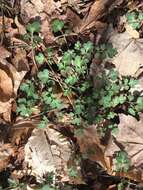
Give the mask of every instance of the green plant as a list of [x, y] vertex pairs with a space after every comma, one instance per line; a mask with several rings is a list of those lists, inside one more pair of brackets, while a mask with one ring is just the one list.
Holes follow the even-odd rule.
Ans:
[[77, 178], [78, 177], [78, 173], [76, 168], [72, 167], [70, 169], [69, 167], [68, 174], [69, 176], [73, 178]]
[[116, 172], [127, 172], [129, 170], [130, 166], [130, 161], [126, 152], [122, 151], [120, 151], [116, 153], [115, 159], [115, 163], [116, 169], [115, 167]]
[[141, 27], [143, 20], [143, 12], [131, 11], [133, 12], [128, 12], [126, 16], [127, 18], [127, 22], [128, 20], [129, 26], [130, 24], [133, 29], [139, 29]]
[[112, 44], [108, 43], [106, 44], [102, 44], [98, 46], [95, 48], [96, 52], [96, 57], [100, 58], [101, 59], [112, 58], [117, 54], [117, 50], [114, 48], [113, 48]]
[[35, 55], [35, 59], [38, 64], [40, 65], [44, 63], [45, 59], [45, 57], [43, 53], [39, 53]]
[[54, 19], [52, 22], [52, 29], [54, 33], [59, 32], [61, 32], [64, 26], [64, 22], [62, 20], [58, 19]]
[[[10, 190], [11, 189], [20, 189], [25, 190], [27, 189], [26, 185], [27, 187], [27, 184], [21, 183], [20, 182], [13, 179], [10, 179], [9, 177], [8, 181]], [[6, 187], [6, 189], [7, 189], [7, 188]]]
[[[109, 70], [105, 69], [103, 73], [96, 76], [96, 80], [100, 81], [100, 86], [93, 87], [92, 81], [87, 77], [89, 70], [89, 66], [95, 49], [96, 56], [102, 59], [111, 58], [116, 55], [117, 51], [113, 48], [111, 44], [102, 44], [96, 47], [95, 48], [90, 41], [82, 44], [81, 42], [77, 41], [73, 46], [64, 51], [60, 47], [59, 50], [61, 59], [57, 63], [53, 58], [53, 52], [50, 47], [44, 52], [40, 52], [35, 55], [35, 59], [37, 63], [42, 65], [40, 71], [37, 72], [37, 76], [35, 76], [33, 81], [27, 81], [19, 88], [22, 92], [18, 102], [17, 112], [26, 117], [32, 115], [37, 106], [41, 114], [42, 120], [39, 127], [43, 128], [44, 125], [46, 125], [50, 118], [47, 118], [47, 113], [54, 111], [55, 116], [57, 120], [63, 116], [67, 111], [72, 124], [79, 126], [83, 124], [90, 124], [97, 123], [104, 134], [108, 128], [112, 133], [116, 133], [117, 130], [117, 126], [115, 122], [115, 118], [118, 117], [119, 110], [137, 117], [139, 111], [143, 110], [143, 97], [139, 95], [134, 95], [131, 91], [138, 81], [133, 78], [125, 77], [119, 77], [118, 72], [113, 69]], [[40, 23], [36, 21], [27, 26], [28, 35], [33, 38], [38, 36], [38, 32], [40, 32]], [[64, 25], [63, 21], [56, 19], [52, 22], [53, 31], [57, 32], [63, 29]], [[59, 91], [69, 100], [69, 104], [67, 107], [67, 102], [65, 103], [62, 98], [58, 98], [57, 91]], [[74, 101], [70, 100], [73, 95], [75, 96]]]

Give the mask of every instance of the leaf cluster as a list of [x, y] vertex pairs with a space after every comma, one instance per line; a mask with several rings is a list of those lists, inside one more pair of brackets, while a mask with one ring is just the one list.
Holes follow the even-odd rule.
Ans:
[[139, 11], [141, 12], [133, 11], [132, 12], [128, 12], [126, 15], [127, 20], [130, 26], [134, 29], [140, 29], [141, 26], [143, 21], [143, 12]]

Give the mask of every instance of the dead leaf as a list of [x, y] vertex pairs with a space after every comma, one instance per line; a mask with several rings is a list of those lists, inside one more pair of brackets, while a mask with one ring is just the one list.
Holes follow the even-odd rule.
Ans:
[[5, 66], [7, 63], [6, 58], [10, 57], [11, 55], [11, 54], [7, 49], [2, 46], [0, 46], [0, 52], [1, 52], [0, 56], [1, 54], [0, 59], [0, 63], [4, 64]]
[[77, 24], [80, 26], [77, 26], [79, 31], [80, 32], [84, 32], [82, 31], [88, 30], [97, 24], [95, 24], [98, 20], [99, 22], [99, 20], [107, 11], [108, 10], [107, 7], [111, 6], [114, 1], [115, 0], [107, 0], [101, 1], [103, 0], [97, 0], [99, 1], [95, 1], [91, 7], [89, 12], [88, 16], [86, 15], [82, 21], [80, 22], [82, 23]]
[[138, 71], [143, 64], [142, 62], [143, 44], [143, 39], [134, 39], [127, 33], [129, 32], [119, 33], [114, 30], [110, 28], [108, 32], [108, 34], [109, 42], [112, 43], [113, 47], [117, 49], [118, 53], [114, 58], [110, 60], [115, 65], [117, 69], [121, 75], [126, 75], [135, 76]]
[[139, 32], [131, 27], [129, 24], [126, 24], [125, 26], [126, 30], [132, 38], [139, 39]]
[[[117, 140], [112, 139], [109, 144], [105, 152], [105, 156], [114, 158], [113, 157], [114, 153], [121, 150], [121, 147], [124, 147], [124, 151], [126, 151], [131, 162], [132, 170], [127, 173], [129, 174], [122, 174], [132, 179], [139, 181], [143, 181], [143, 171], [141, 167], [143, 164], [143, 159], [142, 161], [143, 155], [143, 143], [142, 139], [143, 133], [143, 118], [142, 118], [138, 121], [133, 117], [129, 115], [120, 114], [119, 116], [120, 122], [118, 126], [118, 133], [115, 138]], [[114, 165], [113, 168], [115, 167]]]
[[4, 70], [0, 69], [0, 101], [5, 102], [9, 100], [13, 93], [13, 86], [12, 79], [10, 77]]
[[25, 161], [32, 169], [32, 173], [39, 181], [43, 180], [44, 175], [45, 175], [50, 172], [53, 172], [57, 174], [57, 176], [60, 176], [62, 182], [63, 181], [69, 181], [68, 172], [68, 162], [70, 159], [72, 155], [72, 151], [70, 143], [67, 139], [67, 138], [62, 136], [59, 132], [47, 126], [45, 129], [34, 129], [34, 130], [25, 147]]
[[11, 146], [13, 145], [9, 144], [6, 144], [0, 143], [0, 171], [2, 171], [8, 167], [8, 165], [10, 162], [10, 158], [13, 157], [14, 157], [15, 153], [15, 148]]
[[102, 144], [101, 146], [100, 140], [98, 135], [97, 130], [95, 125], [91, 126], [87, 127], [89, 128], [84, 129], [82, 134], [76, 136], [78, 144], [79, 144], [81, 153], [89, 159], [97, 162], [102, 166], [107, 169], [108, 167], [108, 163], [106, 160], [105, 162], [104, 153], [105, 148]]

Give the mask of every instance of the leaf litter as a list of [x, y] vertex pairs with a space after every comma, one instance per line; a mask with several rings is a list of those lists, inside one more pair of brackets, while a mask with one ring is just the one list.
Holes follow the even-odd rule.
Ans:
[[[119, 184], [124, 189], [128, 188], [133, 189], [132, 186], [139, 188], [138, 183], [142, 183], [143, 179], [142, 162], [142, 87], [142, 33], [142, 3], [139, 1], [112, 0], [84, 1], [58, 1], [48, 0], [29, 1], [21, 0], [19, 3], [15, 1], [11, 4], [6, 1], [0, 1], [3, 7], [0, 6], [1, 15], [0, 20], [1, 25], [0, 30], [1, 38], [0, 55], [0, 103], [1, 127], [4, 123], [10, 125], [10, 128], [3, 128], [1, 137], [0, 158], [0, 170], [2, 175], [4, 171], [11, 171], [7, 178], [3, 177], [5, 181], [12, 180], [12, 183], [0, 183], [2, 189], [35, 189], [37, 185], [41, 189], [55, 190], [56, 189], [85, 189], [119, 189]], [[99, 105], [98, 110], [87, 104], [92, 98], [90, 93], [92, 88], [100, 90], [107, 106], [109, 97], [101, 91], [105, 81], [99, 76], [111, 69], [114, 66], [119, 73], [119, 77], [127, 76], [124, 82], [126, 86], [122, 87], [127, 94], [129, 87], [132, 94], [128, 100], [131, 102], [124, 103], [126, 97], [115, 98], [113, 102], [117, 105], [113, 110], [116, 113], [110, 112], [107, 119], [104, 115], [101, 121], [98, 121], [96, 116], [104, 113], [104, 104]], [[78, 83], [75, 82], [79, 76], [74, 75], [84, 68], [81, 63], [83, 61], [87, 62], [88, 56], [84, 57], [92, 48], [89, 42], [82, 48], [81, 44], [75, 41], [85, 42], [90, 41], [96, 46], [93, 54], [86, 71], [86, 78], [80, 76]], [[118, 21], [122, 19], [121, 15], [117, 13], [122, 10], [125, 13], [128, 9], [128, 14], [135, 15], [132, 19], [136, 20], [136, 25], [127, 19], [120, 22], [114, 23], [114, 19], [111, 19], [113, 12]], [[67, 65], [66, 58], [76, 63], [76, 67], [68, 65], [60, 74], [58, 69], [62, 68], [61, 60]], [[70, 95], [65, 95], [64, 86], [66, 83], [75, 88]], [[132, 101], [132, 95], [136, 97], [137, 101], [134, 107], [129, 108], [131, 114], [127, 114], [126, 108]], [[28, 117], [20, 116], [16, 111], [20, 101], [22, 102], [23, 113], [28, 115]], [[139, 83], [132, 87], [128, 86], [131, 77], [138, 79]], [[21, 91], [21, 86], [27, 82], [28, 91], [28, 99], [25, 98], [27, 94]], [[96, 120], [91, 122], [84, 122], [89, 115], [96, 117]], [[4, 8], [10, 9], [12, 5], [14, 17], [6, 12]], [[92, 78], [93, 85], [88, 84], [84, 84], [84, 80], [88, 80]], [[47, 109], [45, 113], [42, 108], [47, 103], [47, 107], [51, 106], [53, 109]], [[84, 109], [78, 102], [83, 101], [88, 109]], [[117, 89], [115, 85], [121, 85], [115, 81], [111, 90]], [[83, 83], [81, 96], [79, 89], [79, 83]], [[54, 93], [53, 95], [50, 86], [54, 82]], [[108, 42], [112, 45], [102, 45], [102, 41]], [[84, 102], [82, 97], [89, 96], [90, 98]], [[43, 90], [48, 87], [47, 94], [43, 95]], [[92, 105], [97, 103], [96, 93]], [[92, 169], [97, 170], [96, 176], [93, 176]], [[123, 27], [123, 31], [117, 31], [118, 26]], [[75, 78], [70, 77], [64, 72], [68, 69], [69, 74]], [[32, 109], [32, 112], [25, 107], [25, 103]], [[109, 123], [115, 121], [116, 128]], [[44, 96], [44, 103], [38, 98]], [[40, 86], [37, 81], [37, 77], [41, 81]], [[95, 164], [91, 170], [90, 166], [93, 162]], [[52, 79], [48, 85], [46, 80]], [[110, 82], [115, 76], [115, 74], [108, 82]], [[82, 57], [78, 54], [81, 50]], [[72, 50], [74, 44], [76, 44], [74, 50]], [[116, 133], [113, 133], [113, 129], [116, 129]], [[43, 111], [45, 115], [42, 120]], [[20, 181], [24, 182], [23, 187]], [[122, 183], [124, 179], [127, 183]], [[135, 109], [139, 110], [136, 114]], [[52, 52], [48, 47], [52, 48]]]

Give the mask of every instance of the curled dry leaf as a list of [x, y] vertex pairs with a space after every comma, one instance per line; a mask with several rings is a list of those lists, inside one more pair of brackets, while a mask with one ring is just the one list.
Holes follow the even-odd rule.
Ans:
[[5, 102], [9, 100], [13, 93], [13, 87], [12, 80], [6, 71], [5, 71], [1, 69], [0, 70], [0, 101]]
[[107, 0], [101, 1], [103, 0], [97, 0], [99, 1], [95, 1], [91, 7], [89, 13], [87, 17], [87, 14], [79, 24], [78, 30], [80, 31], [78, 32], [84, 32], [82, 31], [88, 30], [96, 25], [96, 22], [99, 21], [104, 14], [106, 14], [107, 9], [108, 11], [107, 7], [110, 7], [114, 1], [115, 0]]
[[0, 53], [1, 51], [0, 56], [0, 63], [2, 63], [4, 65], [8, 64], [7, 63], [6, 57], [7, 58], [11, 56], [11, 54], [7, 49], [2, 46], [0, 46]]
[[[133, 117], [129, 115], [120, 114], [119, 116], [120, 122], [118, 126], [118, 130], [119, 130], [115, 138], [116, 139], [112, 138], [105, 152], [105, 156], [108, 157], [112, 157], [113, 159], [115, 152], [122, 150], [121, 149], [122, 146], [126, 152], [127, 153], [131, 163], [132, 168], [131, 171], [128, 172], [128, 174], [124, 174], [124, 175], [128, 175], [129, 178], [139, 181], [143, 181], [143, 171], [141, 166], [143, 165], [143, 139], [143, 118], [139, 118], [141, 119], [138, 121]], [[115, 168], [114, 164], [112, 167]]]
[[32, 173], [37, 179], [37, 180], [41, 181], [45, 175], [51, 172], [53, 172], [57, 174], [55, 175], [60, 177], [61, 181], [69, 181], [68, 170], [68, 163], [72, 156], [72, 150], [70, 142], [57, 131], [47, 126], [45, 129], [34, 129], [34, 130], [25, 147], [25, 161], [32, 169]]
[[111, 28], [110, 28], [108, 32], [108, 34], [109, 42], [112, 43], [113, 47], [116, 48], [118, 53], [111, 61], [114, 64], [121, 75], [126, 75], [135, 76], [136, 74], [143, 64], [142, 62], [143, 44], [143, 40], [141, 39], [133, 39], [129, 34], [127, 31], [123, 33], [119, 33]]

